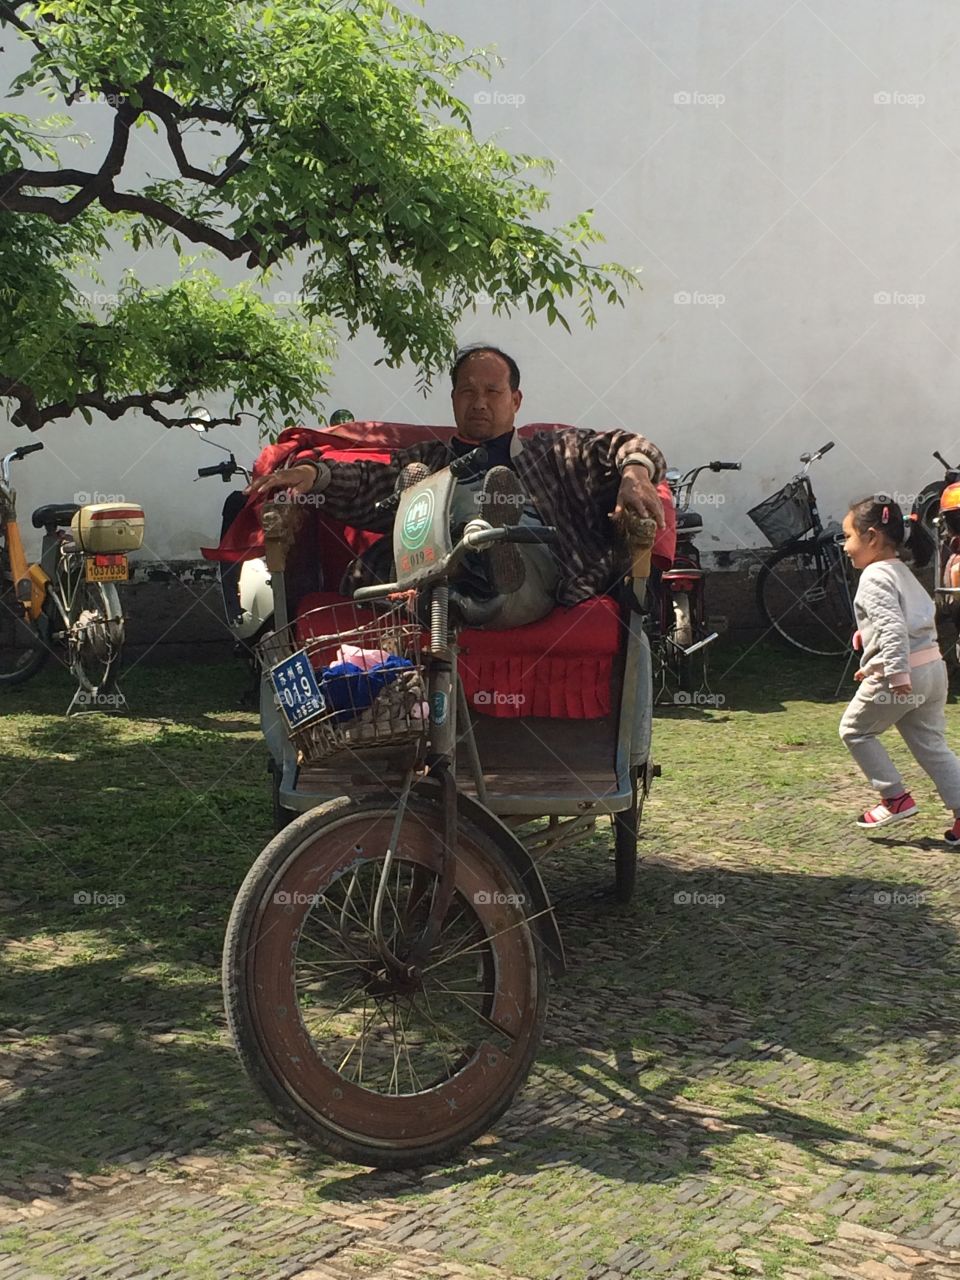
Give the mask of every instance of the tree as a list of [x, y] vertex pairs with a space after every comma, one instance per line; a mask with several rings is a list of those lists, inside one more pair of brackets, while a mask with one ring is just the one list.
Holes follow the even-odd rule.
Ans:
[[[62, 111], [39, 123], [22, 114], [0, 113], [0, 395], [14, 400], [13, 422], [36, 430], [52, 419], [96, 410], [116, 419], [134, 407], [169, 427], [191, 420], [172, 407], [216, 392], [232, 392], [231, 413], [254, 407], [266, 426], [288, 419], [324, 392], [338, 324], [351, 337], [366, 323], [379, 334], [388, 366], [412, 358], [425, 384], [445, 367], [454, 347], [454, 326], [478, 294], [486, 293], [499, 314], [524, 306], [568, 327], [563, 308], [570, 299], [592, 326], [598, 299], [619, 304], [631, 274], [615, 264], [593, 264], [585, 255], [600, 237], [587, 213], [555, 231], [538, 225], [548, 194], [528, 178], [529, 170], [550, 166], [478, 139], [452, 85], [465, 68], [489, 74], [493, 59], [383, 0], [276, 0], [268, 6], [227, 0], [0, 0], [0, 26], [33, 45], [28, 68], [11, 83], [11, 95], [38, 90]], [[200, 256], [181, 257], [179, 278], [164, 288], [146, 288], [130, 272], [116, 297], [81, 291], [77, 277], [100, 279], [95, 265], [123, 239], [138, 247], [193, 245]], [[76, 141], [67, 109], [86, 97], [112, 109], [112, 132], [88, 168], [68, 167], [60, 152]], [[277, 311], [256, 289], [294, 258], [304, 264], [299, 312]], [[134, 184], [129, 175], [132, 130], [156, 133], [168, 172]], [[250, 272], [249, 284], [225, 288], [203, 260], [240, 261]]]

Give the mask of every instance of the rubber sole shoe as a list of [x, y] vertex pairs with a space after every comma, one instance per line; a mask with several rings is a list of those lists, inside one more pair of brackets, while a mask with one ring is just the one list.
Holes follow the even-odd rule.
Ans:
[[909, 793], [905, 793], [900, 796], [887, 799], [862, 814], [857, 820], [857, 824], [861, 829], [871, 830], [916, 816], [920, 810]]
[[[494, 466], [484, 476], [477, 496], [478, 516], [496, 528], [514, 527], [520, 522], [527, 497], [518, 478], [512, 470], [505, 466]], [[494, 594], [509, 594], [519, 589], [525, 581], [525, 567], [518, 545], [508, 543], [492, 547], [485, 554], [487, 558], [487, 572]]]
[[955, 820], [954, 825], [944, 833], [944, 838], [947, 843], [953, 845], [960, 844], [960, 818]]

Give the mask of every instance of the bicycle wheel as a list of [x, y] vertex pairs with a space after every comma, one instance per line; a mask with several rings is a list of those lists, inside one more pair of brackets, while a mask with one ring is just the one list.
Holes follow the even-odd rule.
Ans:
[[807, 546], [781, 549], [762, 566], [757, 581], [758, 607], [767, 624], [784, 641], [801, 651], [824, 656], [847, 654], [855, 624], [849, 566], [837, 547], [812, 545]]
[[11, 687], [25, 682], [40, 670], [49, 656], [49, 650], [36, 623], [25, 620], [22, 607], [16, 596], [16, 588], [11, 570], [5, 541], [0, 541], [0, 685]]
[[[506, 1110], [532, 1066], [546, 1011], [547, 971], [539, 936], [525, 912], [523, 886], [488, 835], [460, 821], [453, 899], [427, 965], [400, 979], [385, 967], [374, 936], [373, 910], [396, 810], [390, 797], [340, 797], [299, 817], [271, 840], [249, 872], [233, 906], [223, 950], [223, 983], [228, 1021], [243, 1065], [284, 1123], [302, 1137], [339, 1157], [378, 1167], [401, 1168], [437, 1161], [480, 1135]], [[391, 950], [402, 958], [425, 924], [441, 867], [439, 806], [420, 797], [411, 799], [402, 822], [382, 912], [382, 926]]]
[[111, 584], [89, 583], [83, 579], [84, 563], [80, 556], [63, 556], [60, 562], [57, 578], [59, 595], [66, 608], [68, 661], [78, 685], [87, 692], [105, 691], [111, 687], [119, 665], [124, 637], [124, 622], [117, 588]]

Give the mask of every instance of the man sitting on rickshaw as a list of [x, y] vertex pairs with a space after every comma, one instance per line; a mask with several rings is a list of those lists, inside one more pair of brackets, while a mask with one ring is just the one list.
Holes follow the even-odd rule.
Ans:
[[453, 412], [458, 432], [449, 441], [427, 440], [394, 452], [389, 461], [326, 462], [315, 452], [304, 452], [285, 467], [252, 482], [249, 492], [266, 494], [278, 490], [322, 494], [325, 513], [356, 528], [387, 533], [393, 522], [393, 508], [380, 506], [398, 489], [483, 446], [487, 458], [457, 486], [453, 516], [455, 538], [466, 521], [479, 515], [494, 525], [555, 526], [558, 541], [552, 546], [505, 544], [465, 558], [451, 592], [451, 602], [466, 623], [500, 629], [540, 620], [558, 604], [570, 606], [609, 590], [620, 573], [610, 521], [626, 509], [664, 526], [663, 509], [655, 486], [663, 477], [666, 462], [660, 450], [643, 436], [621, 430], [599, 433], [578, 427], [539, 431], [521, 438], [514, 428], [522, 398], [518, 365], [510, 356], [494, 347], [478, 346], [461, 351], [451, 371]]

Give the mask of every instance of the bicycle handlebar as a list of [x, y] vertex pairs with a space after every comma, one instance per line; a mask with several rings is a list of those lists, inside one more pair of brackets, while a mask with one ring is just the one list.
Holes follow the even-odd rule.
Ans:
[[44, 449], [44, 445], [41, 441], [30, 445], [20, 447], [13, 452], [13, 456], [20, 460], [30, 454]]
[[835, 447], [835, 442], [832, 441], [827, 443], [819, 449], [815, 455], [816, 458], [820, 458]]
[[200, 468], [197, 471], [198, 478], [203, 478], [216, 475], [226, 475], [228, 470], [232, 474], [232, 469], [228, 463], [222, 463]]
[[738, 462], [730, 462], [714, 461], [709, 464], [709, 469], [715, 472], [730, 470], [738, 471], [742, 469], [742, 464]]

